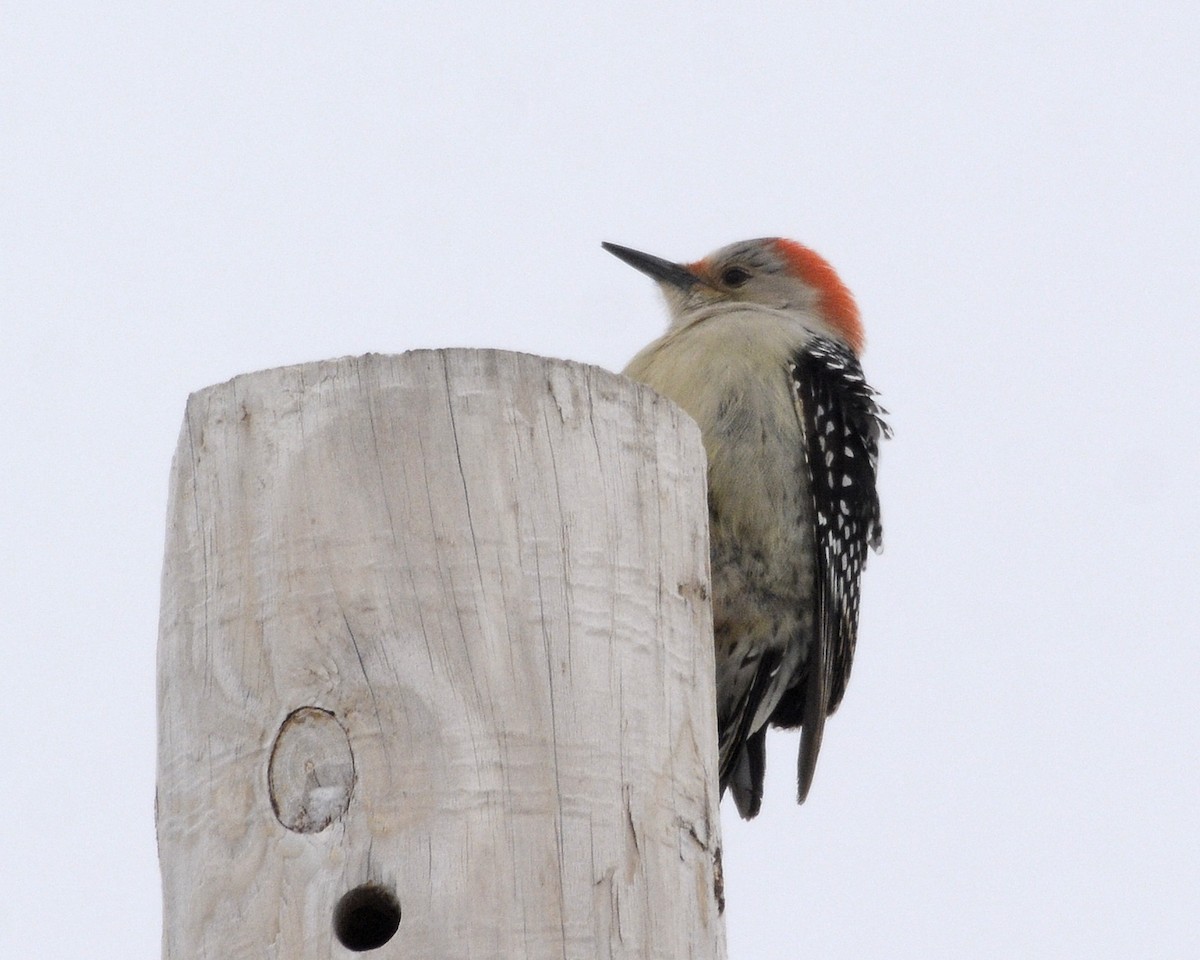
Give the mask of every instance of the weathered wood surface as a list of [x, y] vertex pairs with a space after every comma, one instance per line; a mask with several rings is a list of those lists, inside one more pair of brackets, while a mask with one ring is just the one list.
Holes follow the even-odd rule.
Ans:
[[160, 631], [158, 829], [164, 888], [164, 957], [223, 960], [349, 956], [334, 930], [339, 901], [342, 937], [366, 936], [399, 903], [400, 927], [372, 956], [402, 958], [723, 958], [710, 621], [703, 453], [694, 423], [641, 386], [594, 367], [504, 352], [453, 350], [341, 359], [246, 375], [191, 396], [172, 472]]

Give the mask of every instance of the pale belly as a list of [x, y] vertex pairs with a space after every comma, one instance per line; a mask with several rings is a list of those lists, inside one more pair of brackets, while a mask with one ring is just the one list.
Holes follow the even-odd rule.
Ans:
[[802, 433], [787, 370], [788, 362], [810, 333], [793, 322], [753, 311], [735, 311], [667, 334], [634, 357], [626, 371], [677, 402], [699, 423], [709, 461], [709, 498], [718, 714], [723, 735], [722, 753], [734, 745], [724, 741], [733, 734], [730, 720], [765, 658], [778, 668], [758, 707], [748, 733], [764, 725], [806, 657], [812, 630], [813, 569], [811, 504]]
[[[762, 659], [773, 662], [778, 671], [759, 705], [748, 732], [752, 732], [765, 724], [805, 659], [813, 630], [814, 574], [809, 499], [806, 476], [797, 435], [794, 457], [773, 458], [783, 469], [760, 469], [751, 475], [724, 472], [716, 462], [710, 466], [710, 533], [718, 707], [723, 729], [755, 677]], [[757, 505], [751, 510], [744, 509], [748, 497]]]

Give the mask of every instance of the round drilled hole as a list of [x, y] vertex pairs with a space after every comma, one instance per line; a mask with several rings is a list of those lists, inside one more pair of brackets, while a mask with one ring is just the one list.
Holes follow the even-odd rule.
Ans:
[[358, 952], [376, 949], [387, 943], [397, 931], [401, 918], [401, 908], [398, 900], [391, 890], [375, 884], [363, 884], [345, 893], [338, 902], [334, 914], [334, 932], [339, 942], [347, 949]]

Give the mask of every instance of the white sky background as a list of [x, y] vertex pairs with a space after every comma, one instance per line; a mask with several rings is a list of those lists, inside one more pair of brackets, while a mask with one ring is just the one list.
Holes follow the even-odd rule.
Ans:
[[244, 371], [340, 355], [441, 346], [504, 347], [619, 367], [665, 323], [653, 284], [599, 249], [602, 238], [685, 260], [737, 239], [782, 233], [821, 249], [860, 298], [870, 341], [865, 367], [892, 411], [896, 437], [882, 452], [886, 552], [867, 569], [858, 658], [846, 702], [830, 725], [810, 802], [793, 805], [794, 737], [770, 740], [766, 811], [748, 826], [724, 809], [730, 958], [1200, 957], [1200, 800], [1198, 539], [1200, 254], [1200, 14], [1194, 3], [664, 4], [465, 3], [449, 14], [422, 3], [7, 3], [0, 24], [0, 313], [5, 371], [0, 380], [0, 586], [7, 623], [0, 637], [0, 957], [127, 958], [159, 955], [160, 901], [153, 825], [156, 628], [167, 475], [188, 392]]

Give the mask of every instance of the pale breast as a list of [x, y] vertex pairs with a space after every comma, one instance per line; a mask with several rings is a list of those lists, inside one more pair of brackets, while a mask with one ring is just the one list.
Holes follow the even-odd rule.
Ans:
[[[625, 372], [678, 402], [700, 425], [709, 461], [709, 493], [715, 637], [717, 646], [719, 700], [733, 700], [752, 677], [758, 659], [772, 651], [781, 657], [779, 689], [766, 698], [758, 712], [765, 723], [795, 668], [803, 659], [812, 630], [813, 561], [811, 507], [802, 433], [786, 366], [811, 334], [793, 320], [758, 311], [728, 311], [669, 333], [637, 355]], [[733, 705], [719, 702], [718, 709], [723, 714]]]

